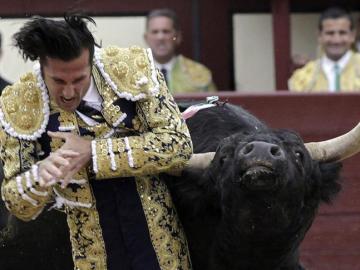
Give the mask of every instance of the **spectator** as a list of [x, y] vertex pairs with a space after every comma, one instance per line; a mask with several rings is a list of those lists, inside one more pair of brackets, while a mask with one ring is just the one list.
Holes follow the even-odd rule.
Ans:
[[357, 21], [356, 34], [355, 49], [358, 52], [360, 52], [360, 16]]
[[322, 57], [314, 61], [311, 61], [302, 68], [295, 71], [289, 81], [289, 87], [290, 91], [309, 92], [331, 91], [330, 92], [360, 91], [360, 55], [352, 50], [355, 39], [354, 22], [351, 14], [344, 10], [336, 7], [333, 7], [326, 10], [321, 14], [318, 27], [319, 27], [318, 41], [323, 53]]
[[[2, 91], [7, 85], [11, 84], [9, 82], [0, 76], [0, 95]], [[3, 52], [2, 49], [2, 35], [0, 32], [0, 59], [1, 57]]]
[[174, 94], [179, 93], [202, 92], [211, 91], [216, 89], [215, 85], [212, 80], [211, 72], [205, 66], [182, 55], [177, 55], [176, 53], [177, 47], [181, 44], [182, 37], [177, 16], [174, 11], [167, 9], [158, 9], [150, 12], [147, 17], [146, 24], [146, 31], [144, 35], [144, 38], [149, 47], [151, 48], [156, 65], [163, 74], [170, 90]]
[[[7, 220], [8, 212], [5, 207], [4, 203], [0, 196], [0, 230], [4, 227], [6, 226]], [[10, 83], [0, 76], [0, 96], [2, 92], [2, 91], [6, 86], [10, 84]], [[2, 162], [0, 160], [0, 186], [2, 182], [4, 177], [3, 170]], [[2, 35], [0, 32], [0, 59], [2, 55]]]

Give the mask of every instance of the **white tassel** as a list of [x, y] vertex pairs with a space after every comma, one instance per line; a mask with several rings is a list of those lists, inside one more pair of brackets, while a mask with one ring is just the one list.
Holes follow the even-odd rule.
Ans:
[[31, 180], [30, 172], [28, 170], [25, 174], [26, 181], [26, 185], [27, 187], [30, 191], [32, 193], [38, 196], [46, 197], [48, 194], [48, 192], [42, 192], [34, 189], [32, 185]]
[[55, 202], [51, 208], [52, 209], [54, 208], [61, 209], [64, 205], [69, 207], [72, 208], [82, 207], [85, 208], [91, 208], [92, 204], [90, 203], [84, 203], [68, 200], [61, 196], [56, 190], [57, 189], [53, 189], [55, 194], [56, 194]]
[[37, 205], [38, 207], [38, 202], [30, 197], [25, 193], [23, 188], [22, 185], [22, 177], [17, 175], [16, 180], [18, 191], [21, 196], [23, 200], [27, 201], [32, 204], [32, 205], [36, 207]]
[[149, 47], [146, 51], [151, 65], [151, 74], [152, 80], [155, 85], [154, 88], [150, 89], [152, 96], [156, 96], [159, 92], [160, 88], [160, 86], [159, 82], [157, 78], [157, 74], [155, 66], [155, 63], [153, 57], [152, 52], [150, 48]]
[[134, 163], [132, 155], [132, 151], [130, 145], [128, 137], [126, 137], [124, 138], [125, 146], [126, 151], [127, 149], [128, 163], [131, 168], [135, 167], [134, 166]]
[[96, 149], [96, 141], [94, 140], [92, 140], [91, 145], [92, 154], [93, 170], [95, 173], [96, 175], [98, 172], [97, 158]]
[[116, 171], [117, 167], [116, 166], [115, 157], [114, 153], [112, 149], [112, 139], [108, 138], [107, 140], [108, 148], [108, 152], [110, 156], [111, 165], [111, 169], [114, 171]]

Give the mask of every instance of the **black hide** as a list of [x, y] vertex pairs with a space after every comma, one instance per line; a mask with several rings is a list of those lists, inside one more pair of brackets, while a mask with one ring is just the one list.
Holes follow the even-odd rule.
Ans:
[[[1, 230], [6, 226], [8, 218], [9, 215], [4, 203], [1, 198], [1, 195], [0, 198], [0, 230]], [[0, 162], [0, 188], [2, 183], [4, 177], [3, 168], [1, 161]]]
[[240, 108], [227, 104], [223, 104], [199, 112], [187, 121], [193, 141], [195, 153], [216, 151], [215, 158], [206, 170], [186, 170], [180, 178], [167, 177], [168, 182], [188, 239], [194, 270], [289, 270], [302, 269], [298, 261], [298, 251], [299, 245], [313, 221], [320, 203], [327, 202], [341, 189], [337, 181], [341, 164], [327, 163], [321, 164], [311, 159], [300, 137], [295, 133], [284, 130], [272, 130], [253, 116]]
[[0, 270], [19, 270], [24, 269], [49, 270], [69, 270], [74, 269], [71, 254], [70, 239], [65, 214], [55, 210], [49, 211], [45, 210], [37, 219], [30, 222], [23, 222], [10, 214], [7, 227], [0, 231]]

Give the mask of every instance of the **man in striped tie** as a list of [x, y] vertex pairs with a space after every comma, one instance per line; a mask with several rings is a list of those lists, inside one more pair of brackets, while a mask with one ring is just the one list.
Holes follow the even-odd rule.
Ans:
[[203, 65], [188, 58], [182, 55], [177, 55], [177, 49], [181, 43], [182, 37], [177, 16], [174, 11], [167, 9], [157, 9], [152, 11], [147, 15], [146, 26], [146, 31], [143, 38], [151, 49], [157, 68], [162, 72], [170, 92], [175, 93], [206, 92], [216, 90], [215, 84], [212, 79], [212, 75], [209, 69]]

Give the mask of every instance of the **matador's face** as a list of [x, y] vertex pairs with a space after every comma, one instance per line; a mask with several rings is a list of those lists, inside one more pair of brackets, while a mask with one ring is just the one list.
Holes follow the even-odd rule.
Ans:
[[47, 57], [45, 62], [42, 65], [42, 71], [45, 83], [48, 89], [50, 97], [62, 109], [68, 111], [75, 111], [84, 96], [88, 90], [91, 82], [91, 65], [89, 59], [89, 50], [84, 49], [79, 57], [72, 60], [66, 61], [54, 58]]

